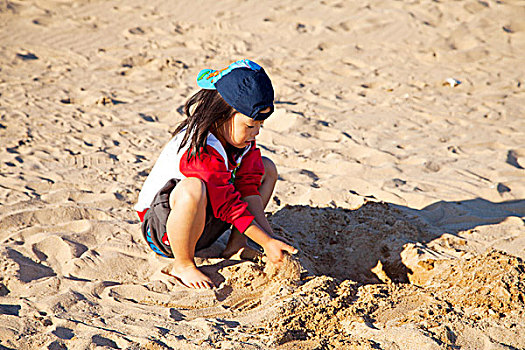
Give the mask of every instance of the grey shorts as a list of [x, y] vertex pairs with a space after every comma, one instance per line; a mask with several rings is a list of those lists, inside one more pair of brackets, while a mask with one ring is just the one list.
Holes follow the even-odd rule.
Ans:
[[[155, 196], [150, 206], [150, 208], [146, 213], [141, 227], [144, 238], [152, 250], [163, 257], [174, 258], [166, 231], [166, 224], [168, 216], [171, 210], [169, 204], [169, 197], [171, 192], [180, 181], [177, 179], [171, 179], [163, 186]], [[204, 230], [197, 243], [195, 251], [209, 247], [212, 244], [227, 230], [231, 227], [231, 225], [215, 217], [209, 201], [208, 202], [206, 212], [206, 218]]]

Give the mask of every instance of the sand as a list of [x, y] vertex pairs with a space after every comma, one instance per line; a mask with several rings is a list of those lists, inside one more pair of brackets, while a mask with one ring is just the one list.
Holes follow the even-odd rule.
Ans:
[[[273, 1], [137, 1], [0, 1], [0, 349], [525, 349], [525, 117], [525, 3], [521, 1]], [[250, 58], [265, 67], [276, 87], [276, 110], [257, 139], [263, 154], [275, 162], [281, 175], [267, 211], [274, 231], [294, 244], [300, 251], [281, 270], [260, 261], [218, 258], [227, 236], [199, 255], [197, 261], [219, 286], [211, 291], [186, 290], [161, 272], [171, 261], [156, 256], [144, 243], [133, 207], [141, 186], [164, 144], [182, 117], [181, 106], [196, 89], [195, 78], [200, 68], [221, 68], [240, 58]]]

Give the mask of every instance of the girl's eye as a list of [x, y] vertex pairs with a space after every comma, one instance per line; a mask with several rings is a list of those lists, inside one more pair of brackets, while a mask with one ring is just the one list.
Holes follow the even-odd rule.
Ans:
[[248, 125], [247, 127], [251, 129], [255, 127], [256, 126], [252, 126]]

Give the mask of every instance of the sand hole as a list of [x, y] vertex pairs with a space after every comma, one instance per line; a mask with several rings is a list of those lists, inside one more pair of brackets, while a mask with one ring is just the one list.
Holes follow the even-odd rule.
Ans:
[[298, 257], [302, 265], [311, 274], [328, 276], [343, 280], [348, 279], [362, 283], [376, 283], [388, 281], [407, 282], [409, 270], [403, 265], [400, 255], [404, 244], [411, 242], [419, 242], [427, 240], [430, 236], [422, 227], [418, 227], [409, 222], [402, 212], [384, 203], [369, 202], [355, 210], [336, 208], [315, 208], [307, 206], [286, 206], [272, 216], [271, 221], [276, 233], [293, 243], [300, 251]]

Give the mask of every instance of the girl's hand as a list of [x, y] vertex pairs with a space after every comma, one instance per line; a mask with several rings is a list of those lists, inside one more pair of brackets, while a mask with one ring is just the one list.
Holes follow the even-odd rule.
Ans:
[[263, 246], [265, 253], [267, 256], [269, 261], [273, 263], [278, 265], [282, 263], [284, 258], [284, 252], [287, 252], [291, 254], [295, 254], [299, 251], [292, 246], [277, 239], [273, 238], [267, 242], [265, 246]]
[[265, 253], [269, 261], [275, 264], [279, 265], [283, 262], [284, 258], [284, 252], [291, 254], [295, 254], [299, 251], [292, 246], [282, 241], [272, 237], [272, 236], [258, 226], [259, 225], [255, 222], [247, 228], [244, 234], [250, 238], [263, 247]]

